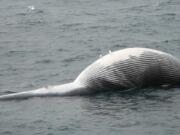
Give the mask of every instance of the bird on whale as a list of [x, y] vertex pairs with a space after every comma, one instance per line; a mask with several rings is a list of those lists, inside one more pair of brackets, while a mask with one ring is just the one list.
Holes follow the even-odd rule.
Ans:
[[174, 56], [168, 53], [152, 49], [146, 48], [135, 47], [133, 48], [127, 48], [120, 50], [112, 52], [106, 55], [101, 57], [86, 68], [85, 68], [73, 82], [60, 85], [53, 86], [41, 88], [34, 90], [16, 93], [9, 94], [0, 96], [0, 100], [23, 99], [34, 97], [61, 96], [87, 95], [98, 92], [111, 91], [113, 90], [118, 91], [122, 91], [130, 89], [138, 88], [138, 89], [147, 87], [160, 86], [166, 85], [175, 86], [180, 85], [180, 60]]

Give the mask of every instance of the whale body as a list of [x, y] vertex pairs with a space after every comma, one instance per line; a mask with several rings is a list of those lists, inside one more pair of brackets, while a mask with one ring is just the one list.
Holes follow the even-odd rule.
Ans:
[[23, 92], [4, 95], [0, 96], [0, 100], [17, 99], [21, 99], [33, 97], [58, 96], [68, 96], [89, 94], [99, 92], [115, 90], [116, 91], [122, 91], [130, 89], [138, 88], [138, 89], [151, 86], [158, 86], [169, 85], [173, 86], [180, 85], [180, 60], [170, 54], [160, 51], [152, 49], [144, 48], [127, 48], [118, 51], [112, 52], [104, 56], [97, 60], [80, 73], [78, 77], [74, 81], [70, 83], [38, 89], [30, 91]]

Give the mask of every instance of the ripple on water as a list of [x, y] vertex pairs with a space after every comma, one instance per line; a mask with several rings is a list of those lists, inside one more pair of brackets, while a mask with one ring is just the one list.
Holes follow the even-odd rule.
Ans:
[[77, 56], [76, 56], [64, 59], [63, 62], [66, 63], [70, 63], [74, 61], [79, 61], [84, 60], [85, 56], [86, 57], [88, 56], [79, 55]]
[[12, 135], [14, 134], [10, 131], [4, 131], [0, 133], [2, 134], [0, 135]]
[[53, 60], [47, 59], [42, 59], [44, 60], [39, 60], [34, 63], [36, 64], [49, 64], [53, 63]]

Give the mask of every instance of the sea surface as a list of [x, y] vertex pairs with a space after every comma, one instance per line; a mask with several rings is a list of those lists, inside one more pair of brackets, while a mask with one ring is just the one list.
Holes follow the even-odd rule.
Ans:
[[[71, 82], [84, 68], [103, 55], [107, 54], [109, 50], [113, 51], [129, 47], [146, 47], [161, 50], [172, 54], [180, 58], [180, 0], [0, 0], [0, 94], [15, 92], [25, 91], [51, 85], [58, 85], [64, 83]], [[158, 89], [149, 88], [140, 90], [137, 92], [100, 94], [92, 96], [41, 98], [34, 98], [26, 100], [0, 102], [0, 135], [180, 135], [180, 88]]]

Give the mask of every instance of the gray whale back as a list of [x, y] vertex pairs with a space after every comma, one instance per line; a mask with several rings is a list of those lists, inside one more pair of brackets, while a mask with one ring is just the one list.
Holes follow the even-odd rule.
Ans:
[[168, 85], [180, 85], [180, 60], [173, 56], [167, 53], [151, 49], [145, 48], [129, 48], [121, 50], [110, 53], [99, 59], [90, 65], [83, 71], [80, 74], [75, 80], [74, 82], [61, 85], [53, 86], [30, 91], [17, 93], [13, 94], [4, 95], [0, 96], [0, 100], [13, 99], [19, 99], [32, 97], [53, 96], [58, 96], [77, 95], [93, 93], [98, 91], [113, 90], [118, 90], [120, 91], [126, 89], [135, 88], [139, 88], [151, 86]]

